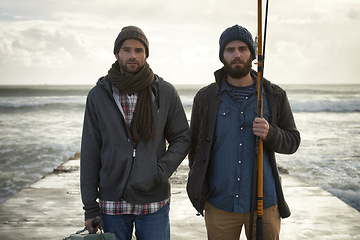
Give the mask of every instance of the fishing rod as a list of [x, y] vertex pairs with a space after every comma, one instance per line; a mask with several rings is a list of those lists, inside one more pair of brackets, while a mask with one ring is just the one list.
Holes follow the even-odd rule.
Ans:
[[[256, 222], [256, 240], [263, 240], [263, 141], [261, 137], [256, 137], [256, 145], [255, 149], [256, 153], [256, 157], [254, 165], [253, 185], [252, 188], [250, 222], [250, 229], [249, 233], [250, 239], [252, 239], [253, 231], [254, 216], [255, 206], [255, 198], [256, 200], [257, 219]], [[262, 42], [262, 0], [258, 0], [258, 25], [257, 48], [258, 61], [257, 82], [257, 117], [263, 118], [263, 77], [264, 67], [265, 51], [266, 37], [267, 27], [268, 5], [268, 0], [266, 2], [265, 24], [264, 35], [264, 42]]]

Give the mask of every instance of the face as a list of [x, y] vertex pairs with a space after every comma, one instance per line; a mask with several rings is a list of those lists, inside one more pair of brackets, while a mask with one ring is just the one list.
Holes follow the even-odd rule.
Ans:
[[224, 58], [224, 64], [225, 70], [228, 75], [233, 78], [241, 78], [249, 74], [250, 71], [252, 66], [252, 58], [250, 50], [247, 45], [247, 44], [243, 42], [238, 40], [236, 40], [229, 42], [225, 47], [223, 56]]
[[116, 54], [116, 59], [117, 59], [120, 66], [121, 71], [128, 75], [134, 75], [144, 66], [146, 59], [146, 54], [145, 47], [140, 41], [133, 39], [129, 39], [124, 41], [120, 49], [118, 54]]

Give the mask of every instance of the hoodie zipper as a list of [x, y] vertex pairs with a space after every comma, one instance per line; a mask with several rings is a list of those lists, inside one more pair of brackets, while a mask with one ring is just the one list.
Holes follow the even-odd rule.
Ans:
[[[125, 197], [125, 193], [131, 177], [132, 175], [133, 168], [136, 155], [136, 151], [137, 143], [136, 145], [133, 141], [132, 146], [133, 146], [132, 159], [132, 160], [129, 173], [124, 186], [123, 190], [121, 194], [122, 199], [126, 198]], [[157, 112], [159, 115], [160, 107], [160, 103], [159, 94], [157, 94], [157, 90], [158, 92], [159, 90], [158, 82], [156, 83], [157, 85], [155, 93], [153, 91], [153, 93], [155, 96], [154, 102], [156, 102], [158, 107]], [[132, 142], [130, 130], [125, 121], [124, 117], [122, 117], [123, 123], [125, 125], [126, 131], [128, 138], [128, 142]]]
[[[122, 199], [126, 198], [125, 197], [125, 193], [131, 177], [132, 175], [133, 168], [136, 155], [136, 147], [134, 143], [132, 144], [133, 146], [132, 157], [131, 164], [128, 176], [125, 183], [123, 190], [121, 194]], [[131, 138], [128, 138], [128, 142], [131, 142]], [[126, 127], [128, 128], [127, 125]]]
[[[133, 143], [133, 146], [132, 157], [130, 169], [124, 186], [122, 191], [121, 196], [120, 194], [122, 201], [125, 197], [125, 193], [131, 177], [132, 175], [133, 168], [136, 155], [136, 148]], [[129, 137], [128, 141], [131, 141]]]

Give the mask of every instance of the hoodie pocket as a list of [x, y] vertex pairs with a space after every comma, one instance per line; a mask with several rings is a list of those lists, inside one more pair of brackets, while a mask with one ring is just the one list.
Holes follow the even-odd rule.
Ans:
[[130, 183], [130, 187], [137, 191], [144, 192], [149, 192], [156, 188], [156, 187], [160, 182], [162, 172], [160, 168], [157, 163], [156, 153], [152, 152], [141, 152], [137, 152], [134, 160], [134, 164], [131, 178]]
[[[128, 178], [131, 170], [132, 154], [132, 150], [127, 146], [117, 146], [112, 149], [110, 157], [103, 157], [103, 159], [110, 159], [107, 161], [103, 161], [103, 165], [100, 176], [100, 186], [106, 187], [117, 188], [121, 185], [123, 188]], [[107, 179], [106, 181], [102, 181], [103, 179]]]

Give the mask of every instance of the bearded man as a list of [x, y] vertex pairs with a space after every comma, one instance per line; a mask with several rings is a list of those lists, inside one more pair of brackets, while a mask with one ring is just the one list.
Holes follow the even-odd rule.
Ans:
[[[298, 149], [300, 142], [300, 135], [297, 130], [286, 92], [278, 86], [264, 79], [263, 87], [264, 111], [264, 118], [257, 118], [257, 77], [255, 72], [251, 70], [252, 62], [255, 57], [255, 48], [253, 39], [251, 34], [246, 28], [236, 25], [226, 29], [222, 34], [219, 41], [219, 56], [224, 67], [215, 72], [215, 82], [199, 90], [194, 99], [190, 124], [191, 144], [189, 155], [189, 165], [190, 169], [187, 187], [188, 195], [193, 205], [199, 213], [205, 217], [208, 240], [239, 240], [243, 225], [248, 239], [249, 237], [252, 181], [254, 170], [256, 136], [262, 138], [264, 145], [264, 212], [263, 219], [264, 239], [279, 239], [280, 227], [280, 218], [290, 217], [290, 211], [285, 201], [275, 158], [275, 152], [289, 154], [293, 153]], [[256, 231], [252, 230], [254, 239]]]
[[87, 99], [84, 119], [81, 150], [81, 192], [85, 213], [85, 226], [91, 234], [98, 229], [93, 229], [92, 222], [96, 219], [101, 219], [101, 226], [105, 232], [111, 232], [115, 234], [117, 240], [131, 240], [134, 226], [137, 240], [170, 240], [169, 210], [170, 198], [170, 187], [169, 178], [188, 153], [190, 138], [188, 124], [181, 100], [175, 88], [153, 72], [146, 60], [149, 55], [149, 43], [143, 31], [139, 27], [129, 26], [123, 28], [116, 38], [114, 46], [114, 53], [116, 60], [106, 76], [99, 79], [95, 87], [90, 90]]

